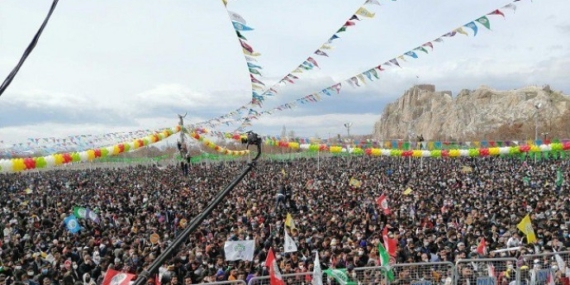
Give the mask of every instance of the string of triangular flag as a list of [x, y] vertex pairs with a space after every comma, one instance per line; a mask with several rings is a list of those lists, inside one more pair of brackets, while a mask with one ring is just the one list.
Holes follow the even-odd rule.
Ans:
[[522, 0], [514, 0], [513, 2], [503, 6], [471, 21], [466, 24], [454, 29], [431, 41], [426, 42], [406, 52], [383, 63], [342, 81], [336, 83], [317, 92], [310, 94], [273, 108], [267, 111], [258, 112], [257, 116], [248, 116], [241, 119], [242, 123], [236, 132], [243, 132], [246, 127], [251, 125], [251, 121], [259, 118], [265, 115], [271, 115], [278, 111], [282, 111], [295, 108], [300, 104], [315, 103], [321, 101], [322, 95], [331, 96], [335, 94], [339, 94], [343, 86], [347, 84], [355, 88], [360, 87], [368, 81], [380, 80], [379, 73], [385, 71], [384, 67], [401, 67], [401, 62], [407, 62], [405, 58], [419, 59], [418, 51], [424, 52], [429, 55], [428, 46], [430, 50], [434, 50], [434, 43], [443, 43], [445, 38], [451, 38], [458, 34], [469, 35], [463, 28], [468, 27], [473, 31], [474, 37], [478, 31], [478, 24], [491, 31], [491, 25], [488, 16], [499, 16], [506, 17], [502, 10], [511, 10], [516, 11], [517, 6], [514, 3]]
[[252, 101], [250, 102], [255, 102], [257, 104], [261, 104], [262, 99], [256, 93], [256, 91], [266, 85], [261, 81], [256, 76], [262, 77], [261, 71], [262, 67], [258, 65], [256, 57], [260, 56], [261, 54], [255, 51], [247, 39], [247, 38], [241, 33], [254, 30], [249, 25], [248, 27], [246, 20], [242, 16], [235, 12], [228, 10], [226, 0], [222, 0], [237, 36], [239, 42], [246, 61], [247, 66], [250, 77], [251, 84], [252, 88]]
[[75, 135], [63, 137], [53, 137], [29, 138], [24, 142], [17, 143], [10, 145], [4, 145], [0, 147], [0, 156], [15, 156], [27, 153], [39, 153], [46, 155], [60, 152], [81, 151], [111, 144], [119, 143], [125, 141], [160, 132], [163, 128], [159, 130], [141, 130], [125, 132], [117, 132], [102, 134]]
[[[320, 68], [317, 61], [313, 56], [322, 56], [329, 57], [330, 52], [334, 47], [332, 44], [334, 40], [340, 39], [340, 33], [347, 31], [348, 27], [355, 26], [356, 22], [364, 18], [372, 18], [376, 15], [364, 7], [370, 4], [381, 5], [377, 0], [366, 0], [336, 32], [311, 55], [275, 84], [268, 88], [266, 88], [264, 83], [254, 76], [258, 75], [261, 76], [257, 69], [261, 69], [261, 67], [254, 63], [257, 55], [250, 46], [244, 46], [246, 40], [238, 29], [249, 28], [245, 24], [245, 19], [236, 13], [227, 11], [233, 23], [238, 23], [238, 26], [234, 25], [239, 40], [242, 45], [250, 73], [250, 78], [252, 86], [252, 100], [245, 105], [240, 107], [234, 111], [211, 120], [199, 123], [197, 125], [208, 124], [214, 120], [222, 124], [224, 119], [230, 118], [236, 115], [242, 115], [243, 111], [250, 110], [247, 116], [252, 116], [251, 107], [260, 106], [267, 96], [274, 96], [278, 93], [279, 87], [289, 84], [294, 84], [299, 78], [296, 74], [312, 70], [316, 67]], [[243, 121], [246, 125], [248, 121]]]

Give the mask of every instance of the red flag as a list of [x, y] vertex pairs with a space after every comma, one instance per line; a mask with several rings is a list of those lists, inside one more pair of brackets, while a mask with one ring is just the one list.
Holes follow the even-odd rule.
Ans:
[[117, 271], [112, 269], [108, 269], [104, 278], [102, 285], [129, 285], [129, 283], [135, 276], [135, 275], [127, 273]]
[[270, 279], [270, 285], [285, 285], [285, 283], [284, 283], [275, 258], [272, 248], [270, 248], [267, 257], [265, 264], [268, 269], [269, 269]]
[[486, 243], [484, 238], [482, 238], [478, 246], [477, 247], [477, 253], [479, 253], [481, 255], [485, 255], [487, 251]]
[[398, 241], [395, 239], [389, 238], [388, 233], [388, 229], [386, 226], [383, 230], [382, 235], [384, 243], [384, 247], [385, 247], [390, 256], [394, 257], [396, 256]]
[[382, 194], [376, 201], [378, 205], [383, 211], [384, 214], [386, 215], [390, 215], [390, 210], [387, 199], [386, 195]]
[[428, 42], [422, 45], [423, 46], [425, 47], [428, 46], [433, 50], [433, 44], [430, 42]]
[[347, 21], [344, 26], [353, 26], [356, 24], [354, 23], [355, 22]]
[[242, 47], [246, 50], [251, 53], [253, 53], [253, 48], [243, 41], [241, 40], [239, 40]]
[[310, 58], [307, 58], [307, 61], [311, 63], [317, 67], [320, 68], [317, 63], [316, 60], [315, 61], [312, 57], [308, 57]]
[[504, 17], [506, 16], [498, 9], [488, 14], [489, 15], [500, 15]]
[[156, 274], [155, 277], [155, 285], [161, 285], [160, 278], [159, 274]]

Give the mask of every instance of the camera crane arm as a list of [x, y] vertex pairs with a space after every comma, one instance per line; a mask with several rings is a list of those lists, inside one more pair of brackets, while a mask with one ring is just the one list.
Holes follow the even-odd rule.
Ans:
[[247, 144], [248, 149], [250, 145], [256, 145], [258, 153], [255, 157], [242, 172], [239, 176], [234, 179], [229, 185], [216, 195], [213, 201], [208, 205], [204, 211], [193, 218], [187, 227], [157, 258], [150, 266], [147, 270], [142, 271], [138, 276], [134, 285], [145, 285], [148, 279], [153, 273], [157, 273], [159, 268], [173, 255], [180, 246], [186, 242], [189, 237], [213, 211], [234, 188], [255, 166], [258, 159], [261, 155], [261, 146], [262, 140], [257, 134], [250, 131], [247, 134], [247, 139], [242, 139], [242, 143]]

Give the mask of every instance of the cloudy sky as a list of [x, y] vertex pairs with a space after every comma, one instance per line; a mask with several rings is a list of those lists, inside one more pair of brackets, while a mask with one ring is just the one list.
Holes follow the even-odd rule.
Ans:
[[[7, 91], [0, 98], [0, 139], [7, 143], [23, 142], [28, 138], [57, 137], [84, 134], [98, 134], [173, 126], [177, 123], [176, 113], [188, 112], [188, 122], [197, 122], [224, 114], [248, 102], [251, 97], [249, 77], [244, 58], [222, 1], [190, 0], [152, 1], [147, 0], [91, 1], [77, 0], [60, 2], [37, 47]], [[517, 11], [505, 10], [506, 20], [499, 16], [490, 16], [492, 32], [481, 27], [476, 37], [459, 35], [436, 44], [433, 53], [402, 63], [402, 69], [388, 69], [379, 80], [357, 89], [346, 86], [340, 95], [325, 98], [321, 102], [274, 114], [255, 122], [252, 129], [262, 134], [278, 135], [284, 126], [302, 136], [327, 136], [345, 132], [343, 123], [352, 121], [354, 134], [370, 134], [385, 104], [394, 100], [415, 83], [432, 83], [440, 90], [451, 90], [455, 93], [464, 88], [474, 89], [483, 84], [499, 89], [510, 89], [532, 84], [550, 84], [553, 89], [570, 93], [570, 20], [562, 13], [570, 10], [569, 0], [517, 1]], [[315, 56], [322, 69], [302, 74], [295, 86], [288, 86], [276, 97], [268, 99], [263, 107], [267, 109], [309, 94], [371, 68], [511, 2], [503, 0], [379, 0], [382, 6], [368, 5], [367, 9], [376, 13], [376, 17], [360, 21], [335, 41], [329, 58]], [[241, 15], [256, 30], [244, 33], [255, 50], [261, 53], [257, 63], [263, 67], [263, 81], [270, 85], [296, 67], [322, 44], [360, 7], [364, 0], [229, 0], [228, 9]], [[18, 60], [47, 13], [51, 1], [9, 0], [0, 2], [0, 76], [2, 81]]]

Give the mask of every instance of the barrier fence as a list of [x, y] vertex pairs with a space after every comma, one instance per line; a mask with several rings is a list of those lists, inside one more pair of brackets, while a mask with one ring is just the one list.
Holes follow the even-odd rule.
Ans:
[[519, 266], [521, 270], [521, 280], [527, 284], [539, 285], [558, 284], [570, 284], [570, 271], [567, 266], [570, 261], [570, 251], [560, 252], [556, 253], [552, 252], [539, 254], [523, 255], [519, 262]]
[[[282, 274], [282, 279], [286, 285], [312, 285], [312, 280], [313, 272], [306, 272], [304, 273]], [[269, 276], [263, 276], [259, 277], [253, 277], [248, 283], [248, 285], [271, 285]]]
[[455, 272], [453, 263], [449, 262], [428, 262], [424, 263], [417, 263], [397, 264], [393, 265], [392, 269], [394, 278], [390, 280], [392, 278], [387, 278], [388, 280], [387, 284], [399, 284], [422, 285], [442, 284], [449, 285], [453, 285], [454, 276]]
[[387, 284], [387, 270], [383, 267], [358, 267], [353, 270], [354, 274], [351, 272], [347, 272], [348, 277], [356, 284], [376, 284], [378, 285], [383, 284]]
[[[401, 264], [395, 264], [389, 267], [358, 267], [351, 270], [342, 269], [343, 274], [326, 274], [326, 270], [323, 270], [323, 285], [566, 285], [570, 284], [570, 268], [566, 265], [570, 264], [570, 251], [565, 252], [537, 254], [531, 255], [522, 255], [518, 258], [488, 258], [466, 259], [459, 260], [454, 264], [450, 262], [411, 263]], [[283, 281], [287, 285], [312, 285], [313, 272], [282, 274]], [[269, 276], [257, 276], [248, 281], [247, 285], [271, 285]], [[208, 283], [211, 284], [246, 284], [242, 281], [231, 281], [234, 283]]]
[[212, 285], [212, 284], [216, 284], [223, 285], [221, 284], [227, 285], [234, 284], [247, 285], [245, 281], [239, 280], [235, 280], [237, 281], [228, 281], [212, 282], [211, 282], [206, 283]]

